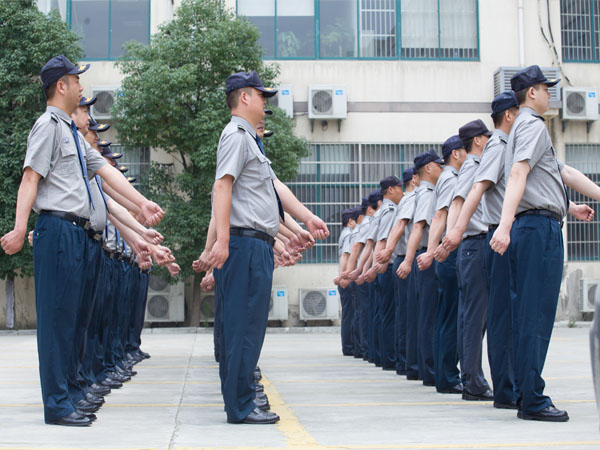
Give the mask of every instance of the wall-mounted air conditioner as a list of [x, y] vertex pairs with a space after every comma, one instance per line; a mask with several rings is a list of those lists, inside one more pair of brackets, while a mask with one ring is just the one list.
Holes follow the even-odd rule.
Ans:
[[278, 320], [283, 321], [288, 320], [288, 292], [287, 287], [283, 286], [273, 286], [271, 296], [269, 310], [268, 320]]
[[184, 322], [184, 283], [169, 284], [167, 279], [150, 274], [145, 319], [146, 322]]
[[208, 322], [213, 323], [215, 319], [215, 295], [214, 290], [207, 292], [202, 292], [200, 296], [200, 323], [204, 323]]
[[299, 314], [300, 320], [334, 320], [339, 318], [339, 297], [337, 289], [333, 288], [325, 289], [313, 288], [315, 289], [299, 289]]
[[347, 95], [345, 87], [341, 86], [327, 85], [310, 85], [308, 88], [308, 115], [309, 119], [343, 119], [347, 118]]
[[97, 97], [97, 101], [91, 107], [91, 115], [95, 120], [104, 119], [104, 120], [113, 118], [112, 117], [110, 109], [114, 103], [116, 94], [120, 86], [97, 86], [92, 88], [91, 95]]
[[595, 312], [595, 303], [600, 301], [600, 280], [584, 279], [580, 279], [580, 312]]
[[593, 88], [575, 87], [564, 87], [562, 90], [562, 108], [561, 115], [563, 120], [567, 120], [594, 121], [598, 119], [598, 94], [597, 89]]
[[281, 109], [283, 109], [288, 117], [293, 118], [294, 112], [293, 101], [294, 103], [293, 87], [290, 85], [286, 85], [282, 86], [279, 86], [277, 95], [272, 97], [268, 102]]
[[[510, 81], [513, 75], [514, 75], [524, 68], [519, 67], [500, 67], [493, 73], [494, 91], [494, 97], [505, 91], [509, 91], [512, 89]], [[558, 68], [550, 67], [548, 68], [541, 68], [543, 75], [549, 80], [560, 78], [560, 72]], [[561, 101], [561, 95], [559, 84], [549, 87], [550, 98], [550, 102]]]

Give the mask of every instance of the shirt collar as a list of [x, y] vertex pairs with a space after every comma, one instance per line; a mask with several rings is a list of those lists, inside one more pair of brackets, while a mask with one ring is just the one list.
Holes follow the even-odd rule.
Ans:
[[496, 136], [505, 143], [509, 142], [508, 141], [508, 136], [503, 130], [499, 129], [495, 129], [493, 133], [493, 136]]
[[394, 204], [391, 200], [387, 198], [383, 198], [382, 205], [383, 206], [385, 204]]
[[239, 116], [235, 116], [234, 114], [231, 119], [232, 122], [238, 125], [241, 125], [246, 131], [250, 133], [253, 138], [256, 139], [256, 131], [254, 127], [246, 120]]
[[467, 155], [467, 159], [472, 159], [479, 163], [480, 160], [480, 156], [477, 155], [472, 153], [468, 153]]
[[421, 180], [420, 187], [421, 189], [428, 188], [426, 187], [434, 188], [435, 186], [430, 182], [426, 180]]
[[531, 115], [540, 119], [543, 121], [545, 121], [546, 120], [533, 109], [529, 107], [521, 107], [520, 110], [519, 115], [525, 113]]
[[72, 119], [66, 112], [59, 108], [54, 106], [47, 106], [46, 112], [54, 113], [54, 114], [62, 119], [70, 125], [72, 121]]
[[443, 170], [443, 172], [450, 171], [451, 171], [453, 175], [458, 176], [458, 171], [454, 167], [450, 165], [446, 165]]

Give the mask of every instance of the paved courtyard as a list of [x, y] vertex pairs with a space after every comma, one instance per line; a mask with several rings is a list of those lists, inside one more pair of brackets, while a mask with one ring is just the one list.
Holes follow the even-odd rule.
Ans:
[[489, 402], [464, 402], [458, 395], [436, 394], [434, 389], [381, 370], [361, 360], [341, 356], [339, 334], [332, 332], [268, 333], [260, 363], [264, 376], [263, 382], [273, 408], [282, 418], [279, 424], [256, 426], [226, 424], [219, 387], [217, 366], [213, 358], [212, 335], [205, 333], [182, 333], [175, 330], [143, 334], [143, 348], [153, 356], [135, 367], [139, 374], [121, 389], [111, 392], [92, 427], [83, 429], [43, 425], [35, 336], [31, 334], [0, 334], [0, 448], [90, 448], [181, 449], [185, 448], [430, 449], [469, 449], [558, 448], [563, 449], [600, 448], [599, 420], [594, 400], [589, 359], [588, 328], [555, 328], [545, 369], [546, 390], [559, 408], [567, 409], [571, 417], [569, 423], [541, 423], [518, 420], [514, 411], [495, 410]]

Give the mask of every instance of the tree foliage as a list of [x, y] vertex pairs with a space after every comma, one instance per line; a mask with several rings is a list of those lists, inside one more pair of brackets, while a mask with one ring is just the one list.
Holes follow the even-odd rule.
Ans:
[[[35, 121], [45, 110], [45, 100], [39, 75], [42, 66], [51, 58], [59, 54], [64, 54], [75, 63], [80, 56], [79, 37], [69, 30], [56, 11], [48, 15], [41, 13], [32, 0], [0, 1], [0, 92], [0, 175], [0, 236], [11, 230], [14, 226], [17, 193], [21, 179], [28, 135]], [[0, 251], [0, 279], [12, 279], [17, 273], [22, 276], [31, 275], [33, 266], [31, 247], [26, 244], [18, 255], [8, 256]], [[36, 216], [32, 214], [29, 224], [29, 229], [33, 228]]]
[[[237, 18], [223, 6], [221, 0], [184, 0], [177, 10], [174, 20], [160, 27], [147, 46], [131, 41], [117, 64], [124, 77], [112, 111], [116, 120], [120, 142], [126, 145], [159, 148], [172, 155], [177, 162], [176, 167], [154, 164], [144, 182], [149, 197], [158, 202], [168, 213], [158, 228], [165, 236], [165, 243], [175, 251], [184, 276], [191, 274], [191, 262], [198, 257], [203, 249], [210, 216], [210, 194], [215, 172], [217, 146], [221, 132], [231, 117], [225, 103], [225, 79], [234, 72], [256, 70], [266, 85], [272, 84], [278, 73], [277, 67], [263, 64], [261, 59], [262, 51], [258, 43], [259, 32], [250, 22]], [[287, 179], [295, 176], [299, 158], [307, 154], [307, 142], [293, 135], [293, 122], [279, 110], [270, 119], [267, 115], [267, 126], [276, 132], [265, 144], [267, 155], [272, 159], [275, 172], [282, 178]]]

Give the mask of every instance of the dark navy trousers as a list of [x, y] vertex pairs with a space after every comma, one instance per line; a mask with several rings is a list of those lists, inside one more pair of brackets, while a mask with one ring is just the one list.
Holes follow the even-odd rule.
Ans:
[[458, 345], [461, 368], [461, 377], [465, 390], [474, 395], [479, 395], [489, 389], [489, 385], [484, 376], [482, 369], [482, 343], [485, 330], [485, 323], [487, 300], [487, 286], [485, 266], [485, 248], [486, 242], [485, 235], [463, 239], [458, 249], [457, 264], [457, 270], [459, 289], [458, 330]]
[[360, 339], [360, 348], [363, 359], [368, 359], [368, 328], [369, 306], [370, 301], [369, 292], [369, 286], [366, 282], [360, 285], [356, 284], [356, 294], [359, 306], [357, 311], [359, 311], [358, 318], [359, 323], [358, 323]]
[[381, 355], [381, 363], [384, 370], [396, 370], [396, 351], [394, 327], [395, 323], [395, 289], [393, 269], [393, 265], [389, 263], [385, 272], [377, 275], [379, 290], [379, 314], [380, 320], [378, 328], [379, 343]]
[[516, 402], [516, 390], [514, 376], [514, 358], [513, 343], [512, 310], [510, 294], [510, 257], [507, 251], [503, 256], [492, 250], [489, 244], [495, 229], [487, 233], [485, 252], [485, 257], [487, 276], [487, 328], [488, 354], [494, 391], [494, 403], [509, 404]]
[[457, 318], [459, 295], [456, 267], [457, 251], [455, 250], [449, 254], [448, 258], [442, 263], [435, 262], [435, 270], [438, 281], [438, 307], [435, 328], [434, 348], [435, 380], [437, 390], [447, 390], [460, 383], [460, 372], [458, 368], [457, 329]]
[[34, 279], [36, 297], [37, 339], [40, 376], [45, 422], [52, 422], [75, 411], [69, 391], [68, 370], [72, 368], [74, 353], [78, 311], [83, 298], [86, 269], [86, 253], [88, 236], [84, 229], [57, 217], [41, 213], [36, 224], [33, 237]]
[[214, 355], [216, 362], [220, 362], [221, 348], [220, 348], [222, 329], [223, 325], [222, 320], [222, 308], [218, 293], [219, 292], [215, 284], [214, 293], [214, 314], [213, 333], [214, 351]]
[[231, 236], [229, 244], [229, 256], [222, 269], [214, 270], [216, 286], [221, 300], [223, 328], [221, 338], [221, 353], [219, 367], [221, 382], [221, 389], [228, 421], [236, 423], [240, 422], [253, 411], [255, 394], [253, 373], [259, 358], [266, 330], [272, 285], [273, 267], [273, 249], [267, 242], [251, 237]]
[[395, 339], [396, 361], [396, 372], [400, 375], [406, 375], [406, 350], [407, 302], [408, 280], [402, 279], [397, 276], [397, 272], [398, 268], [404, 259], [404, 255], [396, 257], [393, 266], [393, 274], [395, 285]]
[[343, 355], [353, 355], [352, 325], [354, 312], [352, 302], [352, 291], [349, 285], [346, 289], [338, 285], [338, 290], [340, 295], [341, 305], [341, 337], [342, 351]]
[[[433, 265], [425, 271], [419, 271], [415, 258], [413, 269], [415, 272], [417, 289], [416, 289], [419, 306], [418, 327], [418, 354], [419, 372], [424, 383], [435, 383], [434, 362], [434, 344], [435, 324], [438, 300], [438, 285], [435, 273], [435, 269]], [[416, 253], [419, 255], [423, 253], [422, 251]]]
[[381, 356], [379, 352], [378, 342], [378, 338], [376, 330], [376, 325], [378, 305], [378, 293], [377, 280], [376, 278], [371, 282], [369, 284], [369, 303], [368, 326], [368, 335], [369, 361], [375, 363], [375, 365], [380, 366]]
[[515, 370], [521, 410], [525, 413], [536, 413], [553, 403], [544, 393], [545, 383], [541, 375], [544, 365], [555, 319], [563, 268], [563, 240], [560, 223], [549, 217], [533, 215], [524, 215], [514, 221], [511, 233], [511, 242], [509, 247], [511, 282], [511, 298], [513, 309], [513, 328], [515, 348]]
[[146, 271], [140, 273], [139, 278], [138, 303], [137, 305], [136, 314], [133, 331], [133, 336], [131, 343], [134, 351], [140, 350], [141, 342], [141, 335], [145, 319], [145, 314], [147, 302], [149, 281], [149, 273]]
[[360, 322], [360, 303], [356, 283], [352, 282], [349, 287], [351, 293], [352, 307], [353, 311], [352, 324], [351, 328], [352, 332], [353, 354], [355, 358], [362, 358], [362, 350]]
[[417, 290], [416, 271], [418, 271], [416, 259], [419, 253], [417, 252], [411, 268], [411, 272], [407, 278], [407, 282], [408, 286], [407, 295], [406, 322], [406, 375], [408, 379], [422, 379], [419, 372], [418, 349], [419, 311], [420, 307], [417, 295]]

